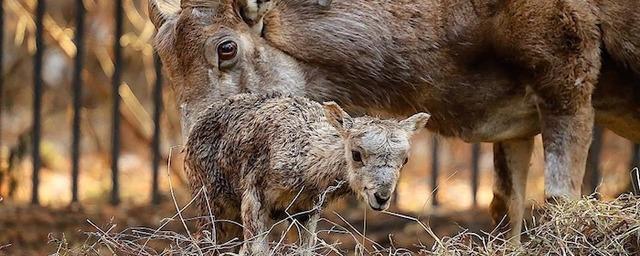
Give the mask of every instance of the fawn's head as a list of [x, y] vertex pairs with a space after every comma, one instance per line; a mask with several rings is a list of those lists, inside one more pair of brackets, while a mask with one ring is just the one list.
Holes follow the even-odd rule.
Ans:
[[423, 113], [416, 114], [402, 121], [384, 120], [366, 116], [362, 117], [352, 118], [334, 102], [324, 103], [325, 115], [329, 123], [335, 128], [344, 140], [346, 161], [348, 166], [348, 173], [347, 178], [351, 189], [374, 210], [380, 211], [388, 208], [402, 168], [407, 163], [410, 146], [410, 139], [413, 134], [425, 126], [430, 115]]

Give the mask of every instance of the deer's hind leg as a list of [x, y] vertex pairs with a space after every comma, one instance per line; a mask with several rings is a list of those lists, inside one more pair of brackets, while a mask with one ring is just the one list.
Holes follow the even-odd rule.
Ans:
[[[591, 142], [594, 119], [594, 112], [591, 101], [594, 85], [597, 81], [600, 69], [600, 43], [596, 25], [582, 24], [587, 22], [579, 20], [576, 16], [571, 16], [575, 19], [563, 20], [560, 26], [566, 26], [563, 38], [571, 41], [565, 42], [566, 52], [549, 52], [560, 57], [549, 60], [549, 66], [539, 75], [537, 88], [534, 88], [540, 99], [538, 105], [542, 127], [542, 134], [545, 157], [545, 194], [547, 198], [567, 197], [576, 198], [580, 196], [589, 147]], [[577, 15], [572, 13], [565, 15]]]
[[531, 88], [535, 93], [537, 106], [539, 111], [545, 158], [545, 194], [547, 198], [575, 198], [579, 196], [587, 158], [593, 124], [594, 113], [591, 101], [594, 85], [597, 81], [601, 65], [600, 56], [601, 37], [598, 20], [590, 4], [586, 1], [556, 0], [558, 1], [508, 1], [499, 17], [501, 26], [497, 28], [496, 42], [506, 49], [502, 51], [530, 73]]
[[500, 142], [494, 144], [494, 165], [495, 171], [493, 192], [494, 196], [490, 206], [491, 217], [496, 225], [496, 230], [502, 234], [505, 234], [515, 242], [519, 242], [524, 212], [524, 203], [525, 197], [527, 176], [529, 168], [534, 141], [532, 137], [526, 139], [512, 140]]

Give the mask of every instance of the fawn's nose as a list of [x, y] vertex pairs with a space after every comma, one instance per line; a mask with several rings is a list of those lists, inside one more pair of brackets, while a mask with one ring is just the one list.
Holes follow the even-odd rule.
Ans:
[[383, 205], [388, 201], [389, 201], [391, 194], [390, 192], [378, 192], [374, 193], [374, 195], [375, 198], [377, 203], [381, 205]]

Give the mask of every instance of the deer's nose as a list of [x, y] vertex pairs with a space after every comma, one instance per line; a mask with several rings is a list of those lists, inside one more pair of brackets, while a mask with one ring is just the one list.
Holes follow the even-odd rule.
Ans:
[[390, 192], [377, 192], [375, 193], [374, 194], [375, 198], [378, 204], [382, 205], [386, 203], [390, 198], [391, 194]]

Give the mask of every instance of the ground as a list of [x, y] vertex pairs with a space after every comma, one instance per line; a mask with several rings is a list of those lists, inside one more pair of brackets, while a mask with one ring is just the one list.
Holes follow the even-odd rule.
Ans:
[[[0, 248], [0, 255], [42, 255], [55, 253], [62, 247], [67, 246], [71, 248], [94, 243], [97, 237], [88, 235], [88, 232], [100, 232], [110, 230], [113, 234], [129, 227], [142, 227], [157, 228], [164, 218], [168, 218], [177, 213], [172, 202], [167, 202], [157, 206], [131, 207], [117, 207], [103, 206], [94, 208], [90, 207], [69, 207], [56, 209], [31, 206], [18, 206], [6, 205], [0, 208]], [[393, 239], [393, 246], [417, 250], [420, 243], [430, 247], [433, 242], [417, 222], [367, 210], [367, 218], [366, 237], [386, 247], [391, 246], [389, 238]], [[486, 209], [472, 209], [459, 212], [434, 213], [434, 214], [420, 218], [431, 227], [438, 236], [453, 235], [467, 228], [473, 231], [490, 230], [490, 220]], [[363, 232], [364, 209], [359, 206], [351, 211], [339, 211], [349, 202], [348, 200], [337, 204], [326, 210], [323, 216], [332, 221], [345, 227], [353, 226], [359, 232]], [[355, 248], [356, 243], [351, 235], [334, 233], [323, 237], [329, 242], [341, 241], [341, 248], [350, 249]], [[171, 230], [182, 234], [186, 234], [180, 220], [170, 222], [163, 230]], [[331, 226], [324, 220], [318, 229], [327, 229]], [[187, 222], [189, 228], [193, 230], [191, 223]], [[345, 223], [341, 218], [346, 219], [350, 224]], [[167, 245], [157, 244], [160, 248]]]

